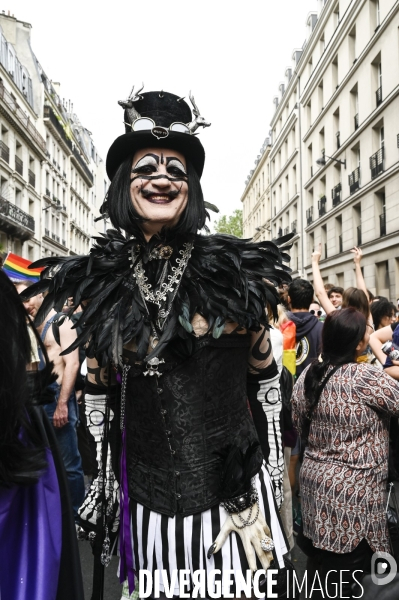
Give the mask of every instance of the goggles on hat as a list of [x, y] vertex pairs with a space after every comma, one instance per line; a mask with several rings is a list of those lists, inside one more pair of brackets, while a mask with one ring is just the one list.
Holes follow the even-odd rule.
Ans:
[[323, 312], [322, 310], [318, 310], [316, 311], [312, 309], [309, 311], [312, 315], [316, 315], [316, 313], [318, 317], [322, 316]]
[[168, 137], [170, 131], [191, 134], [189, 127], [185, 124], [181, 122], [175, 122], [171, 124], [168, 128], [161, 126], [157, 126], [154, 121], [150, 118], [146, 117], [140, 117], [131, 124], [125, 122], [134, 132], [143, 131], [150, 131], [158, 139], [160, 139]]

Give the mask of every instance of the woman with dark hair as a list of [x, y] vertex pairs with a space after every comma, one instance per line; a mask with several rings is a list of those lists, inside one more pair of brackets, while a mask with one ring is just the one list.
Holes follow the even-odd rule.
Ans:
[[[188, 569], [185, 589], [193, 590], [195, 573], [203, 571], [212, 590], [214, 569], [249, 572], [267, 568], [274, 557], [276, 568], [285, 569], [284, 555], [288, 550], [279, 520], [277, 500], [281, 505], [283, 464], [281, 441], [267, 417], [272, 405], [279, 402], [279, 375], [271, 350], [265, 306], [269, 303], [275, 316], [278, 296], [274, 286], [291, 279], [282, 261], [289, 259], [271, 242], [255, 244], [231, 236], [201, 235], [210, 205], [204, 202], [199, 181], [204, 166], [205, 152], [194, 131], [209, 124], [201, 117], [192, 97], [195, 119], [183, 98], [164, 92], [133, 93], [124, 103], [126, 133], [115, 140], [107, 156], [107, 170], [111, 183], [104, 208], [115, 228], [99, 239], [88, 257], [45, 258], [38, 262], [46, 268], [39, 283], [27, 291], [27, 295], [49, 291], [37, 317], [38, 322], [52, 306], [61, 307], [66, 297], [73, 296], [74, 304], [84, 306], [79, 322], [83, 330], [76, 344], [86, 344], [88, 375], [85, 398], [89, 421], [98, 442], [102, 475], [95, 481], [81, 509], [82, 525], [96, 528], [95, 554], [107, 565], [120, 514], [115, 500], [119, 482], [121, 490], [120, 565], [121, 581], [128, 580], [130, 593], [135, 587], [134, 575], [145, 569], [160, 580], [161, 593], [171, 584], [172, 594], [180, 595], [178, 573]], [[221, 597], [228, 596], [235, 586], [221, 574], [216, 583]], [[101, 565], [96, 561], [93, 597], [101, 597]], [[258, 439], [256, 428], [273, 432], [270, 445]], [[119, 476], [117, 446], [121, 429], [122, 456]], [[119, 391], [115, 385], [114, 372], [122, 385]], [[248, 394], [251, 406], [256, 425], [248, 408]], [[281, 588], [287, 593], [285, 577]]]
[[396, 308], [394, 304], [386, 299], [380, 299], [372, 303], [370, 307], [375, 331], [381, 328], [386, 327], [395, 322], [396, 318]]
[[349, 287], [344, 291], [343, 295], [342, 308], [346, 308], [350, 307], [354, 308], [359, 311], [363, 314], [367, 321], [367, 322], [371, 324], [370, 319], [370, 305], [364, 290], [353, 287]]
[[[356, 357], [363, 352], [369, 341], [369, 327], [363, 314], [352, 307], [331, 313], [326, 319], [323, 330], [321, 359], [313, 362], [302, 374], [295, 385], [293, 395], [293, 420], [298, 430], [308, 442], [300, 475], [304, 535], [311, 540], [319, 563], [319, 576], [331, 595], [339, 582], [340, 570], [350, 571], [354, 577], [347, 576], [348, 584], [343, 585], [342, 597], [351, 597], [351, 584], [355, 582], [354, 570], [369, 571], [372, 553], [379, 551], [390, 552], [386, 520], [386, 490], [388, 467], [389, 416], [399, 414], [399, 384], [376, 368], [365, 363], [356, 363]], [[325, 578], [329, 570], [328, 585]]]
[[72, 513], [66, 485], [66, 477], [51, 427], [40, 404], [53, 400], [46, 397], [46, 385], [51, 382], [51, 363], [43, 371], [27, 370], [32, 361], [31, 339], [28, 330], [26, 313], [15, 287], [0, 269], [0, 510], [0, 589], [2, 598], [24, 600], [83, 600], [83, 589], [74, 523], [68, 516]]

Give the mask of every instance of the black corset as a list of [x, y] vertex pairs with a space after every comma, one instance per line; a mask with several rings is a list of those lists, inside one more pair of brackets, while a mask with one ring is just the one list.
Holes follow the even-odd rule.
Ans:
[[254, 441], [258, 437], [248, 408], [246, 385], [249, 335], [231, 334], [221, 336], [218, 340], [205, 336], [195, 341], [193, 353], [184, 359], [166, 358], [160, 369], [163, 373], [161, 377], [144, 375], [145, 368], [132, 368], [129, 372], [126, 395], [127, 462], [130, 497], [153, 510], [169, 516], [179, 513], [188, 515], [205, 510], [220, 502], [220, 472], [223, 459], [219, 452], [245, 440]]

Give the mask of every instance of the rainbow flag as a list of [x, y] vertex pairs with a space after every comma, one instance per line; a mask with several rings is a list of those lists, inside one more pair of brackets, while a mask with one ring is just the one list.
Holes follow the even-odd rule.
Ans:
[[33, 282], [37, 282], [40, 278], [40, 274], [43, 268], [32, 269], [28, 269], [29, 265], [33, 263], [30, 261], [10, 252], [9, 252], [3, 264], [3, 270], [6, 274], [13, 282], [17, 282], [23, 280], [28, 280]]

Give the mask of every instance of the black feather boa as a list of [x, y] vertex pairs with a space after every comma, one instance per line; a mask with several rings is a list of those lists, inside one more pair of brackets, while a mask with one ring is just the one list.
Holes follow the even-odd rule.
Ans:
[[[147, 244], [141, 246], [141, 256], [148, 281], [154, 286], [158, 282], [164, 263], [163, 259], [149, 260], [150, 253], [157, 245], [166, 244], [174, 249], [169, 262], [169, 274], [184, 243], [191, 241], [195, 244], [159, 343], [150, 356], [158, 355], [172, 339], [180, 339], [187, 347], [191, 344], [190, 322], [197, 312], [205, 318], [214, 337], [219, 337], [227, 319], [248, 330], [258, 331], [262, 325], [268, 326], [265, 308], [267, 301], [275, 312], [279, 299], [276, 291], [265, 279], [274, 284], [291, 281], [289, 268], [282, 263], [289, 261], [289, 256], [281, 252], [275, 243], [268, 241], [256, 243], [225, 235], [183, 235], [169, 240], [166, 233], [152, 238]], [[151, 332], [150, 320], [156, 319], [156, 307], [148, 303], [149, 317], [132, 273], [130, 260], [132, 247], [138, 245], [138, 240], [126, 238], [117, 230], [110, 230], [102, 237], [98, 237], [88, 256], [48, 257], [35, 262], [31, 268], [45, 267], [39, 282], [26, 289], [21, 295], [25, 299], [42, 292], [48, 292], [34, 322], [39, 325], [51, 309], [61, 311], [67, 299], [73, 297], [75, 307], [82, 303], [83, 313], [77, 324], [84, 330], [68, 351], [85, 343], [88, 356], [93, 357], [103, 366], [110, 360], [115, 364], [120, 363], [123, 346], [134, 339], [137, 345], [138, 359], [146, 358]], [[287, 236], [278, 241], [282, 243], [289, 241]]]

